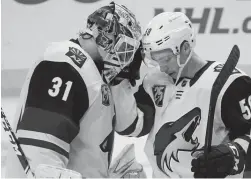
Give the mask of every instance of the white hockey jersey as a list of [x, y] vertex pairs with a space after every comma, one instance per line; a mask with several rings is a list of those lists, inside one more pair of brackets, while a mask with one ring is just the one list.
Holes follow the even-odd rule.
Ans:
[[[115, 88], [112, 96], [110, 87], [104, 83], [99, 70], [91, 58], [76, 42], [70, 41], [54, 43], [48, 47], [42, 59], [36, 62], [30, 70], [28, 74], [24, 85], [22, 89], [19, 106], [17, 110], [14, 127], [19, 141], [33, 172], [39, 164], [47, 164], [70, 169], [81, 173], [83, 177], [107, 177], [113, 146], [114, 134], [114, 130], [121, 131], [126, 129], [134, 120], [128, 121], [125, 116], [118, 118], [123, 122], [115, 121], [114, 100], [112, 99], [126, 101], [128, 99], [116, 98], [116, 92], [128, 85], [126, 80]], [[25, 177], [24, 172], [17, 157], [11, 149], [8, 156], [7, 173], [6, 177]], [[129, 112], [136, 118], [137, 114]]]
[[[216, 62], [208, 62], [208, 64], [199, 71], [193, 79], [183, 78], [176, 87], [168, 77], [163, 73], [156, 71], [147, 75], [143, 82], [143, 86], [145, 90], [150, 96], [155, 106], [155, 119], [153, 127], [149, 134], [145, 147], [145, 151], [153, 170], [153, 177], [162, 178], [170, 177], [171, 178], [181, 178], [186, 177], [193, 178], [193, 174], [191, 170], [192, 153], [197, 149], [201, 149], [204, 145], [206, 131], [210, 97], [212, 85], [223, 65]], [[212, 145], [218, 145], [228, 141], [240, 132], [240, 127], [245, 131], [250, 131], [250, 124], [245, 126], [244, 121], [251, 119], [251, 115], [248, 119], [244, 119], [244, 115], [238, 101], [234, 101], [243, 99], [247, 102], [251, 95], [251, 79], [244, 74], [240, 70], [236, 69], [226, 83], [218, 98], [215, 114], [215, 118], [213, 130]], [[234, 96], [229, 97], [228, 95], [232, 93], [234, 88], [233, 86], [238, 86], [238, 89], [242, 89], [239, 79], [246, 81], [248, 85], [244, 86], [242, 91], [234, 91], [234, 93], [241, 93]], [[243, 121], [237, 132], [231, 129], [233, 125], [228, 123], [230, 120], [237, 121], [238, 118]], [[231, 112], [226, 113], [226, 105], [222, 105], [229, 102], [228, 108]], [[236, 110], [232, 110], [234, 105], [237, 105]], [[235, 176], [236, 177], [241, 177], [243, 173]], [[234, 117], [224, 116], [226, 114]], [[251, 106], [247, 105], [250, 111]], [[239, 122], [232, 122], [239, 125]], [[233, 101], [228, 101], [231, 97]], [[224, 121], [227, 117], [229, 121]], [[251, 136], [244, 136], [250, 138]], [[244, 145], [248, 144], [244, 142]], [[230, 130], [232, 131], [230, 135]], [[226, 93], [227, 88], [228, 92]]]

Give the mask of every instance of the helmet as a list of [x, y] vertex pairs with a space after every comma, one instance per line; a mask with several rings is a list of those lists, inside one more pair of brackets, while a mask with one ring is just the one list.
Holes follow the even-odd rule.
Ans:
[[125, 67], [129, 65], [133, 60], [134, 55], [140, 44], [141, 34], [141, 28], [133, 13], [128, 10], [125, 6], [116, 4], [112, 1], [108, 6], [104, 6], [97, 10], [88, 17], [87, 24], [87, 33], [91, 34], [95, 39], [98, 46], [106, 52], [106, 55], [103, 60], [104, 62], [104, 75], [107, 82], [109, 82], [116, 77], [119, 72]]
[[[184, 41], [188, 42], [189, 43], [192, 50], [195, 46], [195, 35], [193, 27], [192, 29], [192, 24], [188, 17], [184, 14], [180, 12], [163, 12], [152, 19], [149, 24], [148, 24], [142, 39], [143, 49], [145, 53], [146, 57], [146, 60], [151, 60], [151, 51], [157, 51], [165, 49], [171, 49], [175, 55], [179, 55], [181, 46]], [[178, 64], [180, 65], [180, 63], [178, 60]]]

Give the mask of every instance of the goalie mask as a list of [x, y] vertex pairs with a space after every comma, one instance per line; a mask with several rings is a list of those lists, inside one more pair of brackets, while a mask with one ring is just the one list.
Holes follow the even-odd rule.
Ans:
[[138, 22], [137, 22], [134, 14], [133, 14], [124, 6], [118, 5], [113, 2], [108, 6], [102, 7], [96, 11], [88, 17], [87, 26], [87, 33], [91, 34], [95, 38], [97, 45], [105, 52], [103, 56], [104, 66], [103, 74], [105, 78], [107, 83], [111, 82], [118, 74], [122, 70], [132, 62], [134, 55], [140, 44], [141, 33], [141, 29]]

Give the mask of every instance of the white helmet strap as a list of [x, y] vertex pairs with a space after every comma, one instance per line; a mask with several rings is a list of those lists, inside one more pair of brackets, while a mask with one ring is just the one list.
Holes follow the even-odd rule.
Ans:
[[174, 87], [171, 92], [170, 94], [171, 94], [168, 102], [166, 108], [165, 106], [165, 110], [167, 107], [173, 99], [175, 96], [175, 94], [177, 87], [178, 82], [184, 67], [185, 67], [185, 66], [191, 58], [193, 52], [193, 48], [192, 47], [189, 55], [185, 63], [183, 64], [180, 63], [180, 54], [177, 55], [177, 63], [179, 67], [178, 75], [177, 76]]
[[179, 67], [179, 69], [175, 84], [175, 86], [176, 86], [178, 82], [182, 72], [185, 66], [189, 61], [191, 58], [193, 52], [193, 48], [192, 47], [188, 57], [187, 58], [186, 62], [183, 64], [181, 64], [180, 59], [180, 54], [177, 55], [177, 63]]

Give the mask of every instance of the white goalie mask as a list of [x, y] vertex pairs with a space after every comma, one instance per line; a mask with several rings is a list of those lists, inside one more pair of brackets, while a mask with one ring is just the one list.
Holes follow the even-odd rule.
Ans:
[[87, 24], [88, 31], [95, 39], [98, 46], [103, 49], [106, 53], [105, 57], [103, 57], [104, 64], [104, 68], [103, 73], [105, 78], [108, 83], [112, 81], [124, 67], [128, 66], [133, 60], [135, 53], [138, 48], [140, 44], [141, 34], [141, 28], [133, 13], [128, 10], [125, 6], [119, 5], [112, 2], [109, 6], [102, 7], [96, 11], [88, 17], [88, 26]]

